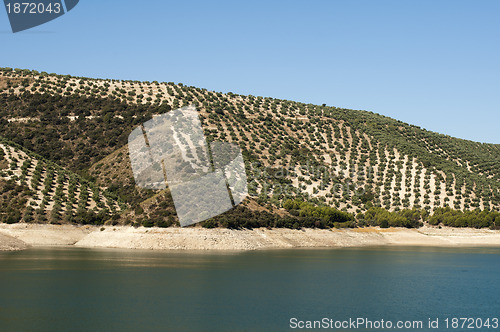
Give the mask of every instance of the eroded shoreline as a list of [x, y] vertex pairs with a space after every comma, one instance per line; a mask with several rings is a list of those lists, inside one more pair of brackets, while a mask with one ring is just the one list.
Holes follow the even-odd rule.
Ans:
[[500, 246], [500, 231], [481, 229], [438, 228], [425, 226], [419, 229], [390, 228], [382, 229], [375, 227], [352, 229], [334, 229], [330, 230], [314, 229], [291, 230], [287, 229], [267, 229], [263, 228], [251, 230], [212, 229], [198, 228], [151, 228], [123, 226], [107, 226], [103, 227], [91, 226], [20, 224], [1, 224], [0, 229], [0, 250], [21, 250], [28, 247], [47, 246], [72, 246], [88, 248], [111, 248], [165, 250], [255, 250], [260, 249], [340, 247], [384, 246], [435, 246], [462, 247], [469, 246]]

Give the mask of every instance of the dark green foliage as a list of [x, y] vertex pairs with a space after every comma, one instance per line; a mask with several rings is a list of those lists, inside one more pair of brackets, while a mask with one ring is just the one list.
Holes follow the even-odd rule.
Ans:
[[358, 215], [358, 222], [360, 225], [379, 226], [383, 228], [392, 227], [396, 227], [417, 228], [423, 226], [423, 218], [426, 214], [424, 211], [416, 209], [408, 210], [403, 210], [396, 212], [391, 212], [385, 209], [377, 207], [372, 207], [366, 211], [366, 213]]
[[478, 210], [468, 211], [453, 210], [448, 207], [446, 208], [439, 208], [435, 210], [433, 215], [430, 217], [429, 222], [432, 225], [437, 225], [441, 224], [445, 226], [458, 227], [491, 228], [496, 229], [500, 227], [500, 213], [496, 211], [482, 211]]
[[[128, 135], [135, 126], [148, 120], [153, 112], [157, 113], [157, 106], [144, 106], [124, 103], [111, 98], [86, 97], [77, 95], [61, 96], [26, 92], [20, 96], [0, 94], [0, 102], [3, 106], [0, 110], [0, 118], [21, 117], [39, 118], [40, 120], [27, 123], [10, 123], [0, 120], [0, 131], [4, 137], [48, 159], [56, 161], [61, 165], [81, 174], [94, 163], [108, 155], [117, 148], [126, 144]], [[77, 120], [71, 121], [66, 117], [70, 115], [78, 116]], [[118, 113], [122, 117], [114, 117]]]
[[206, 221], [207, 224], [212, 226], [215, 224], [221, 227], [233, 229], [246, 228], [253, 229], [251, 228], [268, 227], [275, 227], [275, 223], [277, 216], [265, 211], [253, 211], [243, 206], [238, 206], [233, 209], [211, 219], [211, 221]]
[[25, 211], [27, 200], [29, 194], [29, 190], [26, 186], [22, 186], [18, 185], [13, 181], [8, 181], [0, 180], [0, 222], [11, 224], [20, 222], [23, 217], [23, 211]]
[[101, 212], [97, 213], [91, 210], [78, 210], [75, 215], [76, 216], [71, 217], [70, 222], [77, 224], [86, 225], [103, 225], [106, 220], [110, 218], [109, 217], [104, 211], [99, 211]]
[[[294, 215], [286, 216], [281, 216], [264, 211], [253, 211], [244, 206], [238, 206], [223, 214], [202, 222], [202, 226], [206, 228], [222, 227], [226, 228], [235, 229], [245, 228], [250, 229], [263, 227], [270, 228], [287, 228], [291, 229], [310, 228], [347, 227], [352, 227], [353, 216], [333, 209], [336, 212], [324, 210], [324, 207], [315, 207], [306, 203], [308, 206], [304, 206], [304, 214], [300, 215], [298, 212]], [[322, 212], [321, 216], [310, 213], [314, 207]], [[298, 211], [292, 209], [291, 212]]]
[[143, 214], [144, 212], [144, 210], [140, 205], [136, 207], [134, 212], [136, 213], [134, 214], [138, 216]]
[[144, 219], [142, 223], [143, 226], [149, 228], [154, 226], [155, 224], [154, 222], [148, 219]]
[[318, 225], [321, 228], [324, 228], [320, 226], [335, 227], [336, 223], [345, 223], [350, 222], [354, 220], [354, 216], [351, 214], [337, 210], [328, 206], [315, 206], [307, 202], [296, 200], [287, 200], [284, 204], [284, 208], [291, 212], [293, 210], [298, 211], [298, 216], [306, 219], [311, 218], [319, 219], [323, 222]]
[[212, 218], [207, 220], [206, 220], [201, 223], [201, 225], [205, 228], [216, 228], [218, 225], [216, 221], [215, 222]]

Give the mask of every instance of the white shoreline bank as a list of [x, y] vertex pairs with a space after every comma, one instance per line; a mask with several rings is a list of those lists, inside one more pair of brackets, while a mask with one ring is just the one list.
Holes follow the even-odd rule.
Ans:
[[342, 247], [381, 246], [440, 246], [455, 247], [478, 246], [500, 246], [500, 231], [471, 229], [423, 227], [419, 229], [392, 228], [382, 229], [375, 227], [355, 229], [335, 229], [331, 230], [311, 229], [296, 230], [284, 229], [267, 229], [263, 228], [251, 230], [212, 229], [196, 228], [136, 228], [128, 226], [104, 226], [105, 230], [101, 231], [102, 227], [90, 226], [52, 225], [22, 224], [0, 224], [0, 250], [20, 250], [30, 246], [72, 246], [90, 248], [112, 248], [166, 250], [253, 250], [260, 249]]

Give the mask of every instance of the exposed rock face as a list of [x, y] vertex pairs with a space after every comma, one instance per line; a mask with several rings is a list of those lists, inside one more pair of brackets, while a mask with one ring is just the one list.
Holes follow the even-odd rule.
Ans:
[[71, 246], [89, 248], [110, 248], [164, 250], [243, 250], [305, 248], [322, 248], [376, 246], [440, 246], [449, 247], [490, 246], [500, 247], [500, 230], [423, 226], [418, 229], [369, 227], [353, 229], [309, 229], [295, 230], [283, 228], [270, 229], [262, 228], [237, 230], [220, 228], [208, 229], [200, 227], [136, 228], [129, 226], [108, 226], [102, 227], [90, 226], [24, 224], [0, 224], [0, 250], [21, 250], [29, 247], [62, 246]]

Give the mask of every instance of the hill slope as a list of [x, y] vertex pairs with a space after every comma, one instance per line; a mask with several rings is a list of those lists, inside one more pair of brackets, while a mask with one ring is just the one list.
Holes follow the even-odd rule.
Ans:
[[33, 153], [5, 140], [0, 140], [0, 188], [5, 198], [2, 203], [4, 212], [1, 220], [8, 223], [18, 222], [21, 218], [27, 222], [51, 222], [58, 223], [62, 220], [71, 221], [76, 215], [83, 216], [88, 211], [92, 211], [99, 215], [110, 215], [118, 213], [127, 207], [110, 192], [92, 182], [84, 180], [77, 175]]
[[431, 132], [374, 113], [268, 98], [219, 93], [172, 83], [101, 80], [8, 69], [0, 71], [0, 129], [6, 138], [90, 180], [96, 180], [101, 186], [110, 188], [134, 209], [144, 201], [158, 194], [152, 191], [139, 190], [135, 187], [127, 155], [127, 138], [132, 129], [154, 116], [185, 105], [197, 105], [207, 139], [236, 142], [243, 148], [249, 182], [251, 209], [283, 213], [280, 209], [290, 197], [330, 206], [352, 213], [361, 213], [378, 206], [393, 211], [409, 208], [421, 208], [431, 212], [446, 206], [459, 210], [500, 210], [500, 145], [473, 142]]

